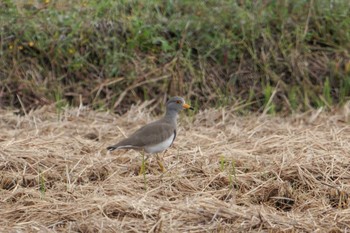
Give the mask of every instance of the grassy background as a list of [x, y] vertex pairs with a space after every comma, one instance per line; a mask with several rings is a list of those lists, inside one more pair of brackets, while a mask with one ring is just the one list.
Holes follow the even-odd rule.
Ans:
[[314, 0], [248, 1], [239, 0], [233, 1], [162, 1], [158, 0], [146, 1], [132, 0], [126, 1], [69, 1], [63, 2], [47, 1], [4, 1], [0, 2], [0, 26], [1, 31], [0, 46], [0, 105], [7, 107], [24, 107], [28, 109], [55, 102], [60, 106], [86, 104], [98, 109], [113, 109], [117, 112], [123, 112], [129, 108], [129, 104], [142, 100], [156, 98], [164, 99], [168, 95], [183, 95], [195, 105], [215, 107], [229, 105], [237, 105], [242, 113], [250, 111], [285, 112], [303, 111], [314, 107], [339, 105], [350, 99], [350, 5], [347, 0]]

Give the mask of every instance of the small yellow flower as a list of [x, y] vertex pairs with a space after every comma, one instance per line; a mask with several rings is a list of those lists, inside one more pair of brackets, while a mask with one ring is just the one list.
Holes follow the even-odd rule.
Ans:
[[31, 41], [28, 43], [29, 47], [33, 47], [34, 46], [34, 42]]
[[45, 0], [45, 2], [44, 0], [45, 4], [49, 4], [50, 2], [50, 0]]
[[9, 49], [12, 50], [13, 49], [13, 45], [9, 45]]
[[23, 50], [23, 46], [19, 45], [21, 46], [18, 46], [19, 51], [20, 50]]

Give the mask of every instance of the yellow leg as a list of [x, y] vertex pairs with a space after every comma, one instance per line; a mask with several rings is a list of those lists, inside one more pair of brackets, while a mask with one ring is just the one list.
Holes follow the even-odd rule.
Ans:
[[141, 165], [139, 173], [139, 175], [145, 175], [146, 169], [146, 163], [147, 159], [145, 159], [145, 155], [143, 151], [141, 152], [142, 158]]
[[159, 155], [157, 154], [159, 153], [156, 154], [157, 162], [162, 172], [165, 173], [167, 171], [164, 166], [162, 161], [160, 161], [164, 159], [160, 159]]
[[144, 187], [146, 191], [147, 189], [147, 182], [146, 173], [147, 157], [145, 160], [145, 155], [144, 151], [141, 152], [142, 156], [142, 161], [139, 173], [139, 175], [143, 175], [144, 181]]

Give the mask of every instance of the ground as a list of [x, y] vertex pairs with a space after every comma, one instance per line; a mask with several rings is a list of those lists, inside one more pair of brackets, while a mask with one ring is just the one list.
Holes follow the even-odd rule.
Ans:
[[132, 107], [126, 114], [120, 116], [107, 112], [98, 112], [83, 108], [57, 109], [51, 105], [19, 116], [7, 110], [0, 110], [0, 179], [1, 203], [0, 224], [3, 231], [82, 232], [296, 232], [344, 232], [350, 230], [349, 194], [350, 190], [350, 135], [349, 112], [346, 108], [328, 112], [321, 110], [286, 117], [265, 115], [239, 116], [230, 108], [204, 110], [190, 117], [186, 111], [180, 117], [178, 135], [173, 146], [163, 156], [167, 172], [161, 172], [154, 157], [149, 158], [145, 176], [139, 173], [142, 160], [139, 153], [134, 151], [119, 151], [107, 152], [105, 148], [144, 124], [158, 118], [149, 113], [147, 104]]

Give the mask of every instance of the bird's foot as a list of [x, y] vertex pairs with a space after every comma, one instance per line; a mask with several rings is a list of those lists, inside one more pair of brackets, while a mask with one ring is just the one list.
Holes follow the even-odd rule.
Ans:
[[165, 173], [167, 171], [164, 166], [163, 161], [165, 160], [160, 159], [160, 158], [158, 154], [156, 156], [158, 165], [163, 173]]
[[162, 172], [165, 173], [167, 171], [164, 166], [162, 162], [159, 160], [157, 160], [157, 162]]

